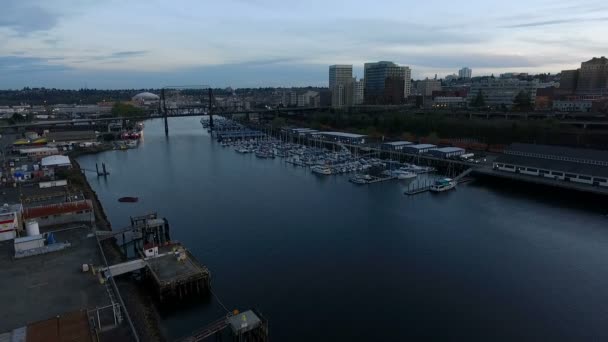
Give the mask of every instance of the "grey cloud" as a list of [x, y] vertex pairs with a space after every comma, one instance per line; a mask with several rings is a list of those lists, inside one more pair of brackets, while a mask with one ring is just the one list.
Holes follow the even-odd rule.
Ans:
[[521, 28], [534, 27], [554, 25], [576, 23], [595, 22], [608, 21], [608, 17], [601, 17], [599, 18], [574, 18], [560, 19], [540, 21], [535, 21], [529, 22], [510, 25], [502, 26], [502, 28]]
[[23, 35], [38, 31], [45, 31], [57, 26], [59, 15], [48, 10], [30, 1], [8, 0], [2, 0], [2, 14], [0, 17], [0, 27], [5, 27], [13, 30], [18, 34]]
[[89, 61], [100, 61], [109, 63], [123, 60], [128, 59], [133, 57], [144, 56], [150, 52], [143, 50], [136, 50], [134, 51], [121, 51], [115, 52], [108, 54], [95, 55], [85, 56], [79, 57], [72, 62], [77, 63], [83, 63]]
[[41, 58], [31, 57], [15, 56], [9, 55], [11, 56], [0, 56], [0, 73], [5, 74], [19, 74], [31, 72], [38, 72], [36, 73], [44, 72], [69, 70], [66, 66], [49, 63], [53, 61], [60, 61], [63, 59], [58, 57], [52, 58]]

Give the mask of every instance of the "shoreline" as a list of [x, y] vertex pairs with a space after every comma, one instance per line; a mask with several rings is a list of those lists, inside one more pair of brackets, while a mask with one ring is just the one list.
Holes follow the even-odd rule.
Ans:
[[[166, 337], [163, 333], [160, 327], [160, 314], [158, 309], [154, 305], [153, 301], [145, 291], [145, 287], [139, 286], [139, 283], [129, 278], [115, 279], [119, 291], [124, 294], [125, 309], [129, 312], [140, 340], [145, 341], [167, 341]], [[102, 150], [100, 151], [88, 151], [84, 153], [78, 153], [70, 154], [74, 171], [74, 176], [80, 180], [78, 186], [82, 187], [83, 195], [92, 202], [95, 215], [95, 225], [96, 229], [108, 231], [112, 231], [112, 226], [96, 193], [91, 186], [85, 174], [83, 173], [79, 163], [76, 158], [89, 154], [94, 154], [108, 150]], [[123, 262], [123, 255], [113, 239], [109, 239], [101, 243], [104, 252], [108, 258], [108, 262], [113, 263]]]

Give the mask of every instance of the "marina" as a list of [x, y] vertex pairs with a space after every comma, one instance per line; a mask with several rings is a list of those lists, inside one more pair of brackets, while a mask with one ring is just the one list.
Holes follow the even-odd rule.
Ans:
[[[282, 158], [285, 163], [300, 167], [308, 168], [312, 173], [322, 176], [355, 173], [349, 180], [355, 184], [370, 184], [394, 180], [410, 180], [416, 178], [418, 174], [433, 173], [438, 169], [428, 166], [420, 166], [410, 163], [397, 161], [380, 158], [380, 153], [373, 151], [364, 151], [360, 156], [357, 149], [354, 154], [350, 149], [340, 142], [331, 145], [334, 149], [329, 149], [326, 144], [319, 142], [310, 146], [301, 144], [297, 142], [290, 142], [285, 139], [278, 139], [271, 134], [265, 134], [261, 132], [253, 131], [238, 123], [221, 117], [214, 117], [214, 126], [213, 131], [209, 126], [209, 118], [202, 118], [201, 123], [213, 137], [215, 137], [222, 147], [230, 147], [240, 154], [253, 154], [260, 159], [267, 159]], [[260, 135], [251, 134], [256, 132]]]
[[[236, 307], [258, 308], [268, 320], [271, 341], [358, 340], [447, 339], [456, 335], [470, 340], [490, 340], [505, 336], [520, 340], [522, 329], [542, 340], [576, 339], [584, 334], [606, 336], [603, 324], [586, 319], [590, 315], [603, 317], [602, 301], [608, 297], [605, 270], [597, 261], [605, 259], [605, 209], [602, 202], [560, 192], [542, 193], [525, 186], [483, 179], [458, 185], [456, 190], [434, 195], [405, 196], [409, 182], [394, 180], [356, 187], [347, 180], [357, 173], [325, 176], [313, 174], [310, 166], [296, 167], [286, 162], [287, 158], [257, 159], [252, 153], [241, 154], [211, 138], [196, 119], [170, 119], [174, 135], [166, 141], [161, 120], [153, 120], [146, 124], [146, 143], [127, 153], [110, 152], [78, 158], [83, 167], [95, 169], [95, 163], [111, 165], [112, 176], [107, 179], [86, 173], [114, 227], [122, 227], [130, 215], [158, 210], [171, 222], [171, 237], [185, 243], [192, 255], [209, 267], [212, 274], [212, 288], [229, 310]], [[226, 310], [212, 297], [209, 303], [163, 314], [160, 321], [169, 341], [224, 325]], [[352, 323], [361, 319], [361, 310], [382, 315], [373, 325], [352, 331]], [[146, 199], [129, 205], [118, 203], [117, 198], [126, 194]], [[418, 175], [412, 183], [438, 178], [438, 172]], [[393, 330], [406, 319], [413, 324], [406, 332]], [[368, 270], [369, 277], [360, 278], [362, 266]], [[554, 325], [557, 320], [573, 324]], [[352, 297], [363, 299], [353, 303]]]

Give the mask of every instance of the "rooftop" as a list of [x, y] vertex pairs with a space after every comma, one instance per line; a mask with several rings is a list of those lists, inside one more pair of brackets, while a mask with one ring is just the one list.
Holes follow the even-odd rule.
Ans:
[[412, 142], [406, 141], [395, 141], [393, 142], [387, 142], [383, 144], [388, 145], [395, 146], [408, 145], [412, 145]]
[[514, 143], [505, 149], [505, 153], [512, 151], [548, 156], [561, 157], [568, 157], [578, 159], [582, 159], [602, 161], [608, 162], [608, 151], [603, 150], [587, 149], [575, 148], [559, 146], [516, 143]]
[[68, 156], [60, 155], [53, 155], [51, 156], [45, 157], [41, 159], [41, 164], [43, 167], [46, 166], [53, 166], [72, 165]]
[[88, 199], [83, 201], [69, 202], [58, 204], [53, 204], [41, 206], [37, 207], [25, 208], [23, 212], [23, 218], [27, 219], [59, 214], [70, 213], [77, 211], [90, 210], [92, 209], [92, 204]]
[[436, 148], [432, 150], [448, 153], [451, 152], [455, 152], [464, 151], [464, 149], [459, 147], [444, 147], [440, 148]]
[[436, 147], [436, 145], [430, 144], [418, 144], [414, 145], [409, 145], [408, 148], [421, 149], [432, 148]]
[[358, 134], [341, 132], [321, 132], [321, 134], [326, 135], [338, 137], [355, 138], [363, 138], [367, 136]]
[[43, 152], [58, 152], [58, 149], [55, 147], [37, 147], [33, 148], [29, 148], [19, 149], [19, 152], [22, 154], [32, 153]]
[[228, 322], [232, 330], [235, 334], [244, 333], [248, 331], [252, 330], [258, 327], [261, 323], [260, 319], [252, 310], [248, 310], [244, 312], [237, 315], [232, 316], [228, 318]]
[[539, 158], [505, 154], [497, 158], [494, 162], [525, 166], [539, 169], [559, 171], [567, 173], [603, 177], [608, 177], [608, 168], [604, 166], [586, 164], [557, 160]]

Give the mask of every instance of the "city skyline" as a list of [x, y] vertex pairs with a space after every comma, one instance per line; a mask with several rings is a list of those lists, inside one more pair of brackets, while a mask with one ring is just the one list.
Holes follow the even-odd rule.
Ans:
[[[532, 1], [501, 4], [478, 2], [465, 6], [445, 1], [431, 4], [404, 4], [398, 1], [384, 1], [372, 7], [356, 2], [345, 5], [315, 1], [305, 4], [288, 4], [273, 0], [242, 1], [236, 0], [204, 5], [194, 1], [182, 2], [180, 9], [165, 2], [73, 2], [65, 0], [54, 1], [52, 5], [39, 0], [7, 0], [4, 4], [0, 25], [0, 85], [2, 89], [40, 86], [64, 88], [126, 88], [159, 87], [178, 84], [208, 84], [219, 87], [296, 86], [327, 86], [327, 65], [353, 64], [353, 76], [363, 78], [363, 63], [384, 60], [411, 67], [413, 79], [453, 74], [465, 65], [472, 68], [477, 76], [508, 72], [553, 73], [578, 68], [579, 62], [606, 55], [602, 47], [608, 47], [608, 6], [600, 1], [581, 1], [574, 5], [565, 1]], [[407, 19], [397, 13], [408, 12]]]

